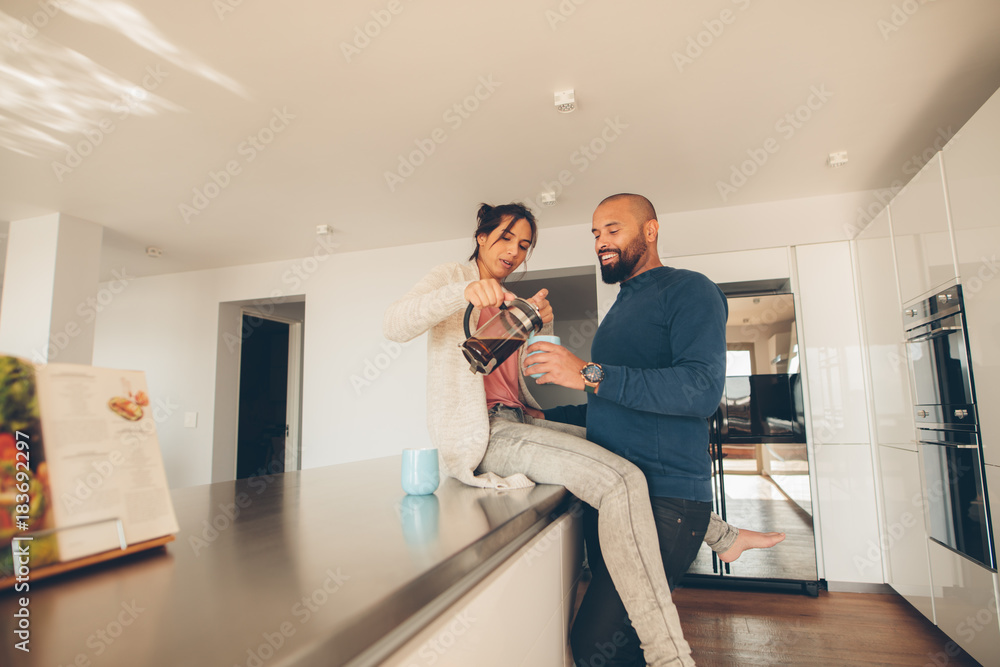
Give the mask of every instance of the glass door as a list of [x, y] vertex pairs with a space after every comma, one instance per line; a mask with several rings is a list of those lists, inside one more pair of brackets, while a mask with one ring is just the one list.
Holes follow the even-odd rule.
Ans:
[[689, 572], [689, 576], [781, 582], [801, 582], [808, 588], [818, 582], [809, 476], [810, 466], [807, 455], [794, 300], [792, 294], [729, 296], [729, 319], [727, 323], [727, 377], [724, 395], [712, 423], [713, 476], [716, 512], [737, 527], [759, 531], [779, 531], [787, 533], [785, 541], [770, 549], [748, 550], [734, 563], [723, 563], [704, 544]]

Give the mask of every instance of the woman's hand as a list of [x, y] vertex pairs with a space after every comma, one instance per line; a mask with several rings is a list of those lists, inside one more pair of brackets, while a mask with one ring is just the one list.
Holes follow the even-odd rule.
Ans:
[[547, 289], [543, 289], [527, 300], [532, 303], [538, 308], [539, 314], [544, 325], [553, 321], [553, 311], [551, 305], [547, 299], [548, 291]]
[[515, 295], [505, 290], [496, 279], [488, 278], [470, 283], [465, 290], [464, 296], [467, 301], [477, 308], [498, 307], [506, 301], [513, 300]]

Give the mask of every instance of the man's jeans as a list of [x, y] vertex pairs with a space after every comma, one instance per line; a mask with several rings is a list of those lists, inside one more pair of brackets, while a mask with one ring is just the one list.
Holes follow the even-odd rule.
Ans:
[[[573, 625], [571, 640], [575, 663], [579, 666], [602, 665], [606, 667], [640, 667], [646, 664], [639, 640], [607, 568], [598, 535], [598, 512], [587, 507], [584, 516], [584, 532], [587, 548], [587, 556], [593, 577]], [[687, 571], [697, 554], [709, 525], [712, 503], [670, 498], [653, 497], [651, 501], [657, 529], [660, 552], [667, 579], [672, 589], [676, 581]]]

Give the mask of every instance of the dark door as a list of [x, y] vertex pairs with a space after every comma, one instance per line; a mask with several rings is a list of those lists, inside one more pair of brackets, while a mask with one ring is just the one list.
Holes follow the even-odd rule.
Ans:
[[252, 315], [243, 314], [243, 331], [252, 332], [242, 340], [240, 369], [237, 453], [237, 479], [284, 472], [285, 456], [289, 339], [289, 324]]

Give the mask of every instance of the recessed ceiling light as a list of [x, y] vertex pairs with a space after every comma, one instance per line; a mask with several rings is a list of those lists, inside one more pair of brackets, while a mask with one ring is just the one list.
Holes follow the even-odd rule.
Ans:
[[575, 90], [571, 89], [565, 91], [555, 92], [554, 96], [556, 109], [561, 113], [570, 113], [576, 109], [575, 94]]

